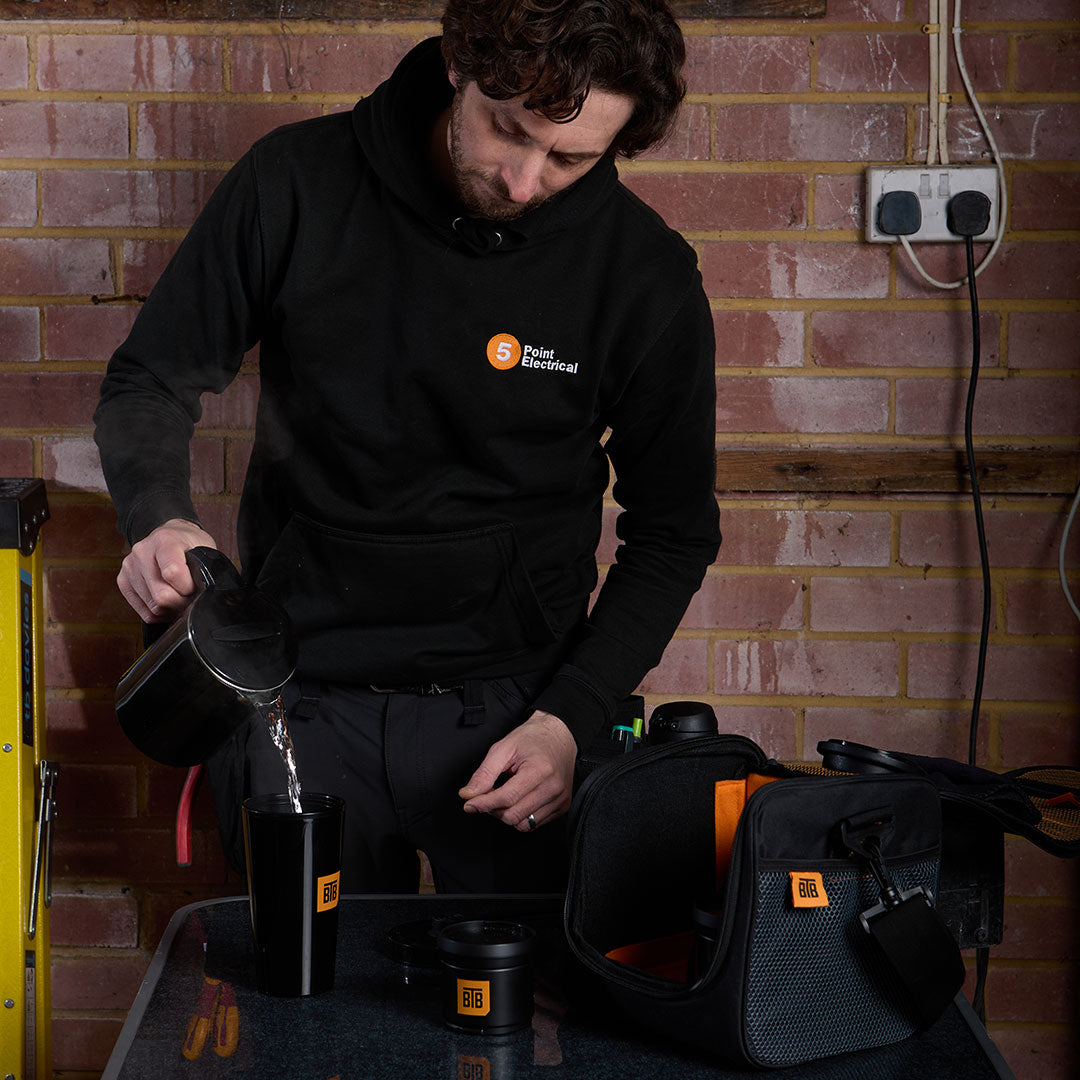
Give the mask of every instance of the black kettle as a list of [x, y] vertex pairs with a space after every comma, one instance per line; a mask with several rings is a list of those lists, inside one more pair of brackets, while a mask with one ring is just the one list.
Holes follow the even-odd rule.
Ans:
[[237, 569], [224, 554], [207, 546], [188, 549], [186, 557], [198, 594], [183, 614], [135, 662], [122, 677], [116, 689], [116, 712], [123, 731], [137, 748], [151, 758], [166, 765], [189, 766], [205, 762], [238, 728], [247, 724], [258, 707], [274, 703], [296, 668], [297, 646], [290, 620], [283, 608], [264, 593], [242, 583]]

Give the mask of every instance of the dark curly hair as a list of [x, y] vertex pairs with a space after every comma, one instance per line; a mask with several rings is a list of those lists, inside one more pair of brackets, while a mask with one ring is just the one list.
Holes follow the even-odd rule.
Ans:
[[443, 18], [442, 54], [447, 67], [466, 82], [475, 81], [480, 92], [499, 101], [524, 95], [524, 106], [555, 122], [567, 122], [577, 117], [590, 88], [628, 96], [635, 104], [631, 118], [613, 142], [613, 152], [629, 159], [662, 140], [672, 127], [686, 88], [681, 72], [686, 54], [681, 31], [665, 0], [449, 0]]

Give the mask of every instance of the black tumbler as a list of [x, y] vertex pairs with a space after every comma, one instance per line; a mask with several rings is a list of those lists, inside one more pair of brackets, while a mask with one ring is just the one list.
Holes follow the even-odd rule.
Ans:
[[243, 823], [257, 984], [260, 992], [285, 997], [314, 995], [331, 989], [334, 981], [337, 935], [344, 801], [337, 796], [305, 793], [301, 795], [302, 813], [296, 813], [287, 794], [252, 796], [243, 803]]
[[443, 1020], [451, 1030], [488, 1035], [503, 1035], [529, 1026], [533, 1013], [533, 970], [534, 930], [522, 924], [502, 921], [471, 920], [444, 926], [437, 939], [443, 974]]

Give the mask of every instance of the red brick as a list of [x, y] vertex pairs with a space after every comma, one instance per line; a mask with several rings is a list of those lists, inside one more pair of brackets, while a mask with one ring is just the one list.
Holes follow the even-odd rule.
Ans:
[[0, 226], [33, 226], [37, 220], [36, 181], [36, 173], [26, 170], [9, 170], [0, 172]]
[[203, 411], [201, 422], [202, 428], [250, 428], [254, 424], [259, 392], [258, 375], [240, 374], [222, 394], [205, 393], [201, 398]]
[[1076, 765], [1080, 760], [1080, 719], [1075, 706], [1066, 704], [1061, 710], [1050, 713], [1004, 713], [1000, 719], [1002, 764], [1007, 770], [1055, 763]]
[[192, 223], [221, 179], [222, 173], [211, 171], [74, 171], [50, 170], [42, 176], [42, 220], [47, 225], [158, 227], [183, 227]]
[[[1007, 588], [1007, 618], [1006, 629], [1011, 634], [1074, 634], [1080, 631], [1080, 625], [1069, 606], [1060, 582], [1052, 580], [1009, 581]], [[1075, 578], [1068, 583], [1074, 602], [1080, 605], [1080, 582]]]
[[991, 1023], [990, 1032], [993, 1042], [1004, 1058], [1015, 1080], [1075, 1080], [1080, 1066], [1075, 1035], [1075, 1025], [1003, 1026]]
[[[1080, 435], [1080, 379], [1020, 378], [979, 380], [973, 414], [973, 432], [977, 436], [1029, 435]], [[966, 387], [957, 387], [941, 379], [898, 379], [896, 386], [896, 433], [903, 435], [931, 435], [958, 434], [963, 431]]]
[[[908, 510], [901, 515], [900, 562], [910, 566], [977, 566], [979, 558], [974, 520], [969, 501], [958, 502], [958, 512]], [[984, 504], [984, 521], [991, 566], [995, 568], [1014, 567], [1029, 568], [1057, 566], [1059, 544], [1064, 530], [1064, 516], [1050, 508], [1050, 512], [997, 511]], [[1080, 534], [1071, 531], [1066, 562], [1069, 567], [1080, 563]]]
[[34, 362], [41, 360], [40, 329], [40, 316], [37, 308], [25, 307], [0, 307], [0, 341], [3, 345], [3, 361]]
[[854, 432], [885, 432], [888, 422], [889, 385], [886, 380], [865, 378], [750, 377], [725, 376], [717, 380], [717, 407], [718, 427], [721, 432], [790, 432], [811, 433]]
[[[1003, 645], [990, 643], [987, 655], [982, 699], [986, 702], [1001, 700], [1059, 702], [1076, 700], [1080, 695], [1080, 650], [1074, 647], [1042, 645]], [[976, 668], [977, 647], [975, 643], [922, 644], [917, 642], [909, 647], [908, 695], [913, 698], [950, 698], [969, 699], [973, 693]]]
[[220, 38], [213, 36], [133, 35], [112, 33], [100, 35], [65, 34], [43, 38], [38, 43], [37, 84], [41, 90], [150, 91], [165, 92], [215, 91], [222, 87]]
[[220, 852], [208, 850], [208, 833], [199, 829], [192, 832], [192, 867], [184, 868], [176, 866], [175, 843], [172, 828], [148, 829], [121, 828], [114, 824], [102, 829], [80, 829], [58, 818], [54, 840], [54, 875], [84, 880], [153, 883], [183, 883], [202, 879], [205, 874], [219, 872]]
[[735, 510], [721, 507], [721, 522], [723, 540], [717, 561], [718, 565], [782, 566], [887, 566], [890, 560], [890, 515], [884, 512], [813, 511], [791, 510]]
[[1028, 840], [1015, 836], [1005, 835], [1005, 879], [1007, 895], [1042, 898], [1063, 898], [1073, 903], [1080, 897], [1080, 864], [1075, 860], [1063, 860], [1037, 847]]
[[112, 505], [104, 502], [85, 504], [55, 502], [50, 507], [50, 519], [44, 528], [44, 551], [50, 557], [76, 557], [117, 558], [124, 551], [124, 543], [116, 528], [116, 516]]
[[92, 567], [47, 567], [45, 572], [48, 618], [54, 623], [116, 622], [131, 623], [131, 611], [116, 584], [116, 568], [101, 569]]
[[0, 426], [53, 426], [71, 427], [91, 425], [101, 380], [101, 375], [80, 373], [0, 373]]
[[905, 111], [902, 105], [874, 104], [792, 104], [741, 104], [717, 107], [715, 111], [714, 156], [723, 161], [893, 161], [903, 159], [905, 140]]
[[642, 154], [639, 160], [680, 160], [687, 161], [708, 160], [710, 156], [711, 119], [708, 105], [685, 102], [680, 108], [675, 124], [667, 139]]
[[134, 947], [138, 939], [138, 906], [135, 897], [126, 889], [98, 890], [87, 892], [77, 888], [70, 891], [54, 889], [50, 915], [50, 939], [53, 946]]
[[1008, 905], [1005, 912], [1003, 941], [994, 948], [993, 956], [1000, 958], [1025, 958], [1060, 961], [1080, 961], [1080, 924], [1066, 905], [1027, 905], [1014, 902]]
[[707, 295], [719, 297], [778, 298], [851, 298], [864, 299], [885, 298], [888, 290], [888, 254], [883, 245], [827, 242], [793, 242], [789, 243], [726, 241], [705, 243], [702, 248], [701, 267]]
[[259, 138], [279, 126], [321, 115], [319, 105], [282, 105], [168, 102], [156, 101], [141, 104], [138, 108], [136, 157], [140, 158], [187, 159], [232, 161], [238, 158]]
[[797, 367], [802, 366], [805, 318], [801, 312], [789, 311], [742, 311], [721, 310], [712, 312], [716, 342], [716, 364], [721, 367]]
[[130, 295], [144, 297], [149, 294], [155, 284], [179, 245], [179, 241], [157, 241], [137, 240], [124, 242], [122, 248], [122, 259], [124, 292]]
[[175, 913], [181, 908], [195, 902], [220, 897], [234, 897], [246, 891], [236, 875], [229, 871], [223, 884], [193, 881], [186, 887], [177, 884], [165, 889], [141, 889], [140, 894], [140, 932], [142, 948], [156, 948]]
[[252, 439], [231, 438], [226, 441], [226, 458], [227, 490], [231, 493], [239, 494], [242, 490], [247, 469], [253, 446]]
[[[810, 629], [817, 631], [836, 631], [869, 633], [910, 632], [974, 632], [979, 630], [982, 614], [982, 582], [975, 579], [844, 577], [813, 577], [810, 584], [811, 604]], [[991, 631], [994, 627], [993, 611], [991, 607]]]
[[8, 477], [29, 477], [33, 475], [34, 468], [33, 459], [33, 444], [30, 439], [10, 438], [0, 438], [0, 475]]
[[709, 574], [688, 608], [681, 625], [686, 628], [715, 629], [785, 630], [802, 629], [802, 581], [788, 576], [766, 575], [719, 575]]
[[52, 1024], [52, 1062], [55, 1070], [85, 1071], [100, 1072], [106, 1064], [122, 1027], [122, 1019], [107, 1017], [54, 1017]]
[[864, 21], [877, 22], [902, 21], [905, 16], [905, 0], [829, 0], [824, 18], [828, 22], [853, 22]]
[[126, 304], [108, 304], [48, 306], [45, 310], [45, 359], [55, 361], [86, 361], [99, 362], [107, 360], [128, 334], [139, 310], [138, 305]]
[[[1015, 298], [1019, 295], [1031, 299], [1080, 297], [1080, 245], [1073, 243], [1003, 243], [993, 261], [978, 277], [978, 293], [981, 298]], [[924, 268], [936, 279], [945, 282], [958, 281], [966, 274], [962, 244], [947, 245], [920, 245], [917, 254]], [[934, 295], [940, 298], [942, 291], [922, 281], [905, 258], [900, 260], [896, 292], [902, 299]]]
[[1074, 1019], [1072, 1008], [1077, 990], [1075, 969], [1065, 964], [1034, 968], [1000, 964], [995, 966], [992, 977], [988, 982], [987, 999], [987, 1016], [990, 1021], [1010, 1021], [1029, 1020], [1067, 1023]]
[[[876, 312], [832, 310], [815, 312], [812, 317], [811, 354], [815, 364], [825, 367], [857, 367], [866, 366], [955, 368], [966, 372], [971, 366], [971, 319], [968, 311], [886, 311]], [[981, 312], [980, 317], [981, 356], [980, 369], [997, 365], [1000, 316], [997, 312]]]
[[1010, 368], [1027, 369], [1080, 368], [1080, 312], [1016, 312], [1009, 316], [1009, 348], [1008, 363]]
[[758, 36], [728, 35], [702, 36], [692, 35], [687, 37], [687, 61], [684, 73], [690, 93], [722, 94], [745, 93], [796, 93], [809, 91], [811, 39], [804, 36]]
[[4, 289], [8, 293], [73, 295], [112, 292], [108, 242], [100, 239], [62, 238], [0, 238], [0, 263], [4, 268]]
[[107, 700], [60, 699], [47, 702], [49, 754], [61, 760], [104, 760], [145, 760], [127, 739], [119, 725], [111, 693]]
[[380, 34], [361, 35], [305, 33], [301, 35], [236, 37], [232, 47], [232, 91], [239, 93], [282, 93], [290, 91], [322, 91], [334, 93], [368, 93], [391, 74], [400, 58], [416, 43], [418, 37]]
[[191, 471], [191, 493], [199, 495], [223, 493], [225, 480], [224, 440], [216, 438], [197, 437], [192, 441], [190, 449]]
[[132, 950], [102, 949], [91, 955], [75, 955], [53, 954], [51, 969], [52, 979], [51, 990], [53, 1008], [58, 1009], [128, 1009], [133, 1002], [151, 959], [150, 954]]
[[1018, 9], [1012, 0], [967, 0], [963, 7], [964, 21], [1021, 21], [1025, 27], [1030, 23], [1043, 20], [1064, 21], [1076, 21], [1076, 10], [1074, 0], [1026, 0], [1022, 9]]
[[[1080, 35], [1074, 34], [1030, 35], [1019, 36], [1017, 43], [1017, 68], [1016, 91], [1050, 91], [1054, 93], [1077, 92], [1080, 88]], [[1076, 19], [1075, 9], [1071, 18]]]
[[735, 174], [697, 173], [676, 175], [666, 174], [633, 174], [625, 178], [626, 186], [656, 210], [673, 229], [769, 229], [806, 228], [806, 181], [804, 177], [785, 174]]
[[218, 502], [206, 503], [195, 500], [195, 509], [204, 528], [214, 539], [219, 549], [238, 562], [236, 534], [236, 506]]
[[128, 124], [127, 107], [123, 103], [10, 101], [0, 103], [0, 157], [22, 158], [33, 157], [68, 158], [118, 158], [128, 156]]
[[[968, 748], [968, 726], [970, 715], [967, 711], [898, 708], [894, 709], [872, 709], [845, 707], [811, 707], [806, 710], [804, 724], [805, 753], [808, 760], [821, 760], [816, 748], [819, 742], [832, 739], [844, 739], [883, 749], [932, 756], [942, 756], [966, 761]], [[980, 732], [984, 748], [987, 741], [986, 724]]]
[[1017, 173], [1014, 177], [1010, 194], [1010, 223], [1013, 229], [1080, 229], [1080, 174], [1072, 173]]
[[781, 760], [794, 760], [796, 755], [795, 728], [795, 711], [785, 707], [742, 705], [719, 705], [715, 707], [719, 733], [736, 733], [752, 739], [771, 757]]
[[864, 184], [862, 176], [842, 174], [824, 174], [815, 176], [814, 229], [819, 230], [863, 229], [863, 202]]
[[131, 638], [115, 635], [80, 634], [69, 632], [63, 635], [55, 633], [45, 635], [45, 651], [46, 687], [80, 688], [112, 688], [134, 659]]
[[[925, 92], [928, 78], [928, 37], [923, 34], [870, 33], [865, 35], [825, 35], [817, 39], [818, 51], [818, 89], [826, 91], [861, 92]], [[962, 39], [966, 65], [976, 91], [991, 91], [1004, 89], [1008, 42], [1005, 37], [966, 33]], [[950, 50], [949, 86], [955, 89], [963, 88], [959, 71]]]
[[[995, 141], [1003, 158], [1027, 161], [1070, 160], [1080, 156], [1080, 104], [1038, 103], [1034, 104], [996, 105], [984, 109], [987, 121], [991, 125]], [[949, 108], [947, 129], [950, 159], [954, 163], [969, 161], [990, 162], [989, 148], [975, 115], [969, 108], [957, 105]], [[925, 107], [917, 110], [914, 144], [924, 156], [926, 141], [927, 118]]]
[[135, 818], [137, 814], [137, 778], [135, 765], [92, 765], [67, 762], [62, 765], [63, 782], [56, 787], [58, 817], [84, 824], [87, 819], [109, 818], [114, 819]]
[[44, 476], [51, 490], [64, 491], [105, 492], [106, 488], [101, 469], [98, 451], [93, 439], [88, 436], [80, 438], [47, 438], [43, 440], [43, 454]]
[[0, 34], [0, 89], [27, 89], [29, 70], [27, 40], [25, 36], [14, 34]]
[[707, 642], [701, 639], [675, 637], [668, 645], [659, 664], [647, 674], [640, 685], [639, 692], [645, 694], [670, 694], [689, 695], [708, 692], [707, 662]]
[[715, 656], [714, 693], [726, 695], [895, 696], [899, 688], [898, 668], [900, 648], [894, 643], [843, 641], [797, 641], [746, 641], [717, 643]]

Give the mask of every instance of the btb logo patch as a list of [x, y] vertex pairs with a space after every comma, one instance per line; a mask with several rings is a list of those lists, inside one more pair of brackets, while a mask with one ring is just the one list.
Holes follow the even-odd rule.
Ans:
[[317, 901], [316, 908], [318, 912], [334, 908], [338, 905], [340, 871], [333, 874], [317, 878]]
[[789, 872], [791, 883], [791, 895], [793, 908], [807, 908], [826, 907], [830, 904], [820, 872]]
[[519, 342], [513, 335], [506, 333], [498, 333], [489, 340], [486, 349], [487, 358], [493, 367], [500, 370], [506, 370], [517, 365], [521, 358], [522, 348]]

